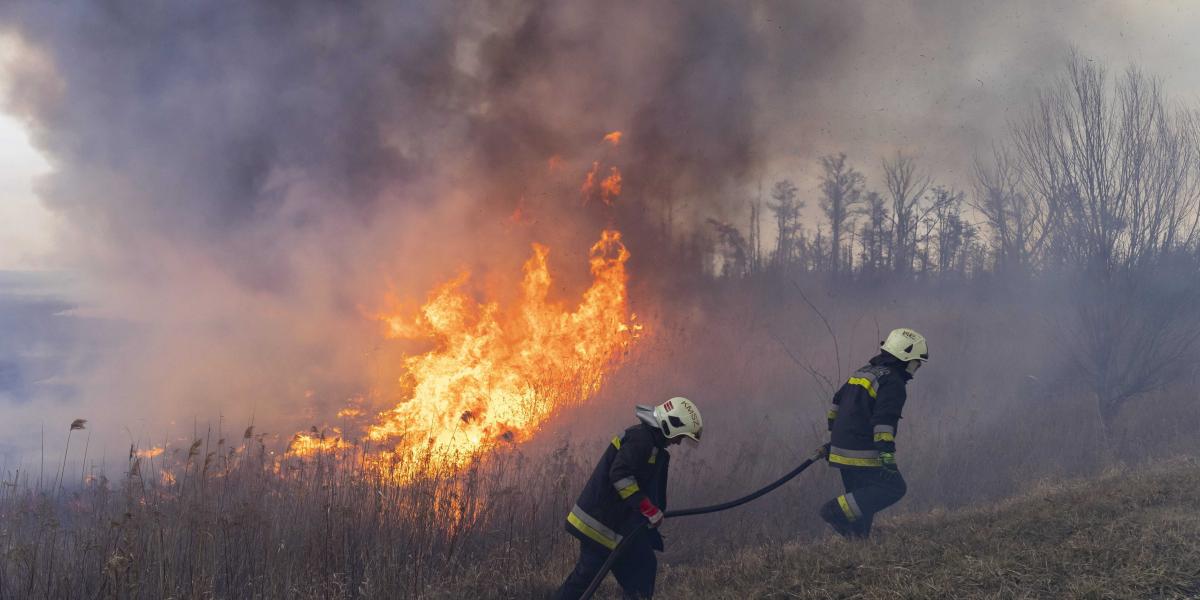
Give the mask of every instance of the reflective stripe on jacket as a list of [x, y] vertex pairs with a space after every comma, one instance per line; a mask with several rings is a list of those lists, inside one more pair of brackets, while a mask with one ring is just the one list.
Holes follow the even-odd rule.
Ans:
[[[665, 449], [666, 438], [657, 430], [645, 424], [638, 424], [627, 429], [623, 434], [612, 439], [567, 517], [566, 530], [581, 540], [594, 542], [610, 550], [619, 543], [623, 535], [644, 519], [638, 508], [643, 498], [648, 498], [661, 510], [666, 510], [666, 489], [670, 454]], [[657, 550], [662, 550], [661, 537], [656, 530], [651, 530], [652, 542]]]
[[911, 377], [904, 368], [904, 363], [886, 354], [882, 354], [872, 359], [870, 363], [852, 374], [835, 395], [827, 416], [831, 438], [828, 459], [831, 465], [840, 468], [875, 468], [881, 466], [880, 452], [894, 452], [897, 427], [906, 398], [906, 383]]

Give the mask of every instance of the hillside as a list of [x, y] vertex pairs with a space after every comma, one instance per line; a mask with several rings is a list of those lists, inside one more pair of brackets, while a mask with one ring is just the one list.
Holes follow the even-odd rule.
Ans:
[[[831, 599], [966, 598], [1200, 598], [1200, 462], [1183, 460], [1150, 469], [1118, 469], [1095, 478], [1043, 484], [1027, 494], [998, 503], [949, 512], [905, 516], [877, 522], [877, 536], [866, 542], [846, 542], [831, 535], [816, 542], [797, 542], [746, 549], [698, 564], [660, 567], [657, 599], [711, 598], [716, 599], [777, 598]], [[458, 594], [492, 598], [547, 597], [567, 567], [565, 563], [545, 570], [517, 568], [500, 578], [480, 572], [459, 581]], [[617, 598], [616, 588], [610, 578], [597, 598]]]
[[1140, 472], [1115, 471], [1094, 479], [1042, 486], [1029, 494], [987, 507], [884, 521], [875, 540], [855, 544], [830, 537], [822, 542], [742, 551], [731, 557], [701, 565], [665, 570], [659, 578], [660, 598], [1195, 598], [1200, 596], [1200, 465], [1191, 460]]

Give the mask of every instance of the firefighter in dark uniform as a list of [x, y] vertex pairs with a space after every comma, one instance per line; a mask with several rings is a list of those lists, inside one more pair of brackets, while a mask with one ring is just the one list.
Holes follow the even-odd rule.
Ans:
[[621, 555], [612, 566], [612, 572], [627, 598], [649, 598], [653, 596], [657, 567], [654, 551], [663, 551], [662, 537], [656, 529], [663, 519], [666, 502], [667, 477], [670, 457], [665, 448], [687, 439], [698, 443], [701, 436], [702, 422], [698, 408], [687, 398], [675, 397], [653, 408], [638, 405], [634, 413], [640, 422], [612, 439], [566, 519], [566, 530], [580, 540], [580, 555], [576, 565], [555, 595], [557, 600], [575, 600], [584, 593], [612, 551], [628, 533], [644, 522], [651, 528], [650, 532], [635, 538], [623, 548]]
[[881, 345], [881, 352], [866, 365], [854, 373], [835, 395], [827, 416], [831, 435], [828, 462], [840, 472], [846, 493], [821, 506], [820, 515], [839, 535], [850, 538], [865, 538], [869, 536], [874, 515], [900, 500], [906, 494], [906, 484], [897, 467], [895, 456], [895, 438], [906, 396], [906, 385], [929, 355], [925, 338], [910, 328], [893, 330]]

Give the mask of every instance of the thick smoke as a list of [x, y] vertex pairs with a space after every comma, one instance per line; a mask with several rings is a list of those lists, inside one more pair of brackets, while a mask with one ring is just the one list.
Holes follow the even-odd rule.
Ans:
[[[5, 32], [22, 41], [7, 107], [24, 118], [55, 170], [42, 184], [43, 200], [71, 226], [61, 245], [63, 260], [91, 280], [86, 311], [127, 322], [128, 341], [113, 348], [101, 367], [71, 374], [85, 404], [68, 407], [110, 431], [141, 422], [137, 437], [222, 416], [236, 428], [250, 419], [281, 431], [323, 420], [380, 374], [376, 325], [368, 317], [389, 290], [410, 301], [460, 268], [515, 268], [533, 240], [550, 243], [557, 267], [579, 280], [586, 248], [604, 225], [626, 230], [636, 271], [706, 218], [745, 219], [745, 202], [761, 179], [802, 175], [817, 156], [843, 150], [868, 166], [898, 148], [922, 153], [940, 168], [964, 174], [972, 151], [1003, 129], [1007, 108], [1019, 106], [1041, 74], [1059, 63], [1069, 39], [1087, 49], [1088, 23], [1072, 20], [1093, 4], [1081, 2], [1071, 14], [1038, 3], [928, 2], [905, 7], [870, 2], [623, 2], [224, 2], [148, 4], [122, 1], [10, 4], [0, 10]], [[593, 161], [622, 170], [626, 191], [613, 208], [580, 197], [579, 185]], [[1110, 20], [1124, 9], [1115, 3], [1089, 13]], [[616, 148], [600, 139], [614, 129], [625, 133]]]

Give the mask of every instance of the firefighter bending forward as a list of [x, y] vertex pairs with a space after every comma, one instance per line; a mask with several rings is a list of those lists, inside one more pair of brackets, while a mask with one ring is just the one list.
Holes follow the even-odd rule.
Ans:
[[669, 458], [666, 448], [687, 439], [696, 444], [701, 438], [702, 422], [698, 408], [687, 398], [675, 397], [655, 407], [637, 406], [635, 412], [639, 422], [611, 440], [567, 518], [566, 530], [580, 540], [580, 555], [576, 565], [556, 594], [557, 600], [575, 600], [583, 594], [621, 538], [645, 521], [651, 530], [628, 543], [612, 567], [612, 572], [627, 598], [649, 598], [653, 596], [657, 567], [654, 550], [663, 551], [662, 538], [657, 529], [664, 516]]
[[895, 456], [895, 438], [906, 396], [906, 385], [929, 355], [925, 338], [911, 329], [901, 328], [892, 331], [881, 345], [881, 352], [851, 376], [835, 395], [827, 416], [831, 436], [828, 460], [831, 466], [839, 469], [846, 493], [828, 502], [820, 508], [820, 515], [838, 534], [848, 538], [865, 538], [869, 536], [874, 515], [901, 499], [906, 493], [906, 484], [897, 467]]

